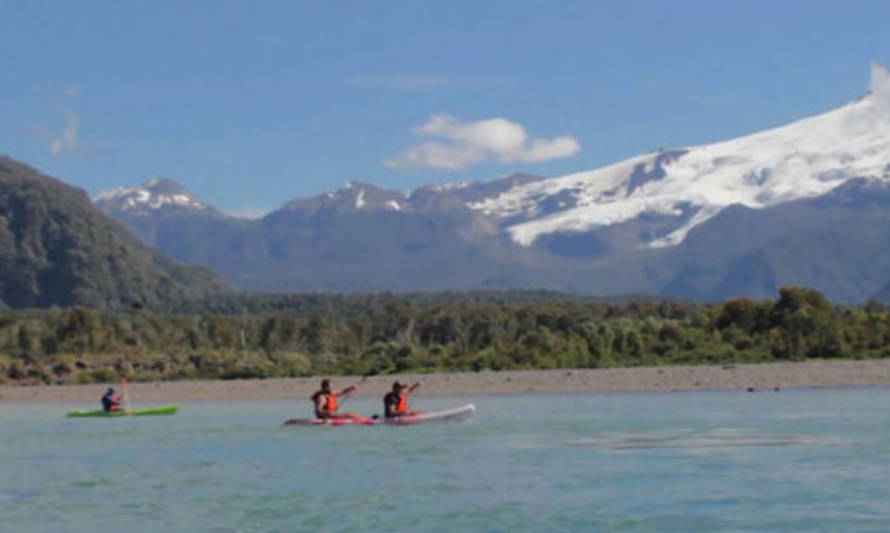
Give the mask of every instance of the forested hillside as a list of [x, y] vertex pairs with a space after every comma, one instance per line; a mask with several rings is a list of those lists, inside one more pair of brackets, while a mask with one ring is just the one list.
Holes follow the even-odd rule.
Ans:
[[15, 383], [107, 382], [123, 377], [140, 380], [210, 378], [249, 378], [335, 374], [382, 374], [400, 372], [467, 371], [628, 366], [802, 360], [810, 358], [857, 358], [890, 357], [890, 312], [877, 302], [863, 307], [836, 307], [815, 291], [790, 287], [781, 289], [778, 299], [760, 302], [742, 299], [712, 305], [665, 301], [591, 302], [570, 299], [523, 302], [451, 295], [436, 302], [425, 296], [370, 295], [353, 299], [308, 295], [303, 305], [291, 296], [290, 311], [201, 315], [160, 315], [132, 309], [119, 312], [80, 308], [2, 313], [0, 326], [0, 379]]
[[208, 269], [182, 265], [163, 256], [157, 251], [142, 244], [119, 224], [109, 219], [94, 207], [85, 193], [8, 158], [0, 157], [0, 299], [13, 308], [82, 305], [94, 307], [115, 307], [131, 305], [158, 308], [186, 298], [194, 298], [225, 290], [225, 284]]

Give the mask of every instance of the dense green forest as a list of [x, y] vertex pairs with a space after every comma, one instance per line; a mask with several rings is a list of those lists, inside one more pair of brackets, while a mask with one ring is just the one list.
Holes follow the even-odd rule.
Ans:
[[76, 307], [0, 313], [0, 379], [8, 383], [73, 383], [107, 382], [122, 377], [138, 380], [213, 378], [231, 379], [332, 374], [379, 374], [405, 372], [468, 371], [690, 364], [716, 364], [823, 358], [890, 358], [890, 312], [878, 302], [859, 307], [837, 307], [815, 291], [793, 287], [783, 288], [776, 300], [758, 301], [743, 299], [711, 304], [646, 300], [603, 302], [557, 297], [550, 293], [445, 293], [437, 295], [309, 295], [265, 298], [254, 296], [237, 305], [228, 300], [226, 313], [161, 315], [139, 309], [116, 311]]
[[18, 308], [82, 305], [92, 307], [125, 307], [133, 303], [157, 309], [169, 302], [200, 297], [229, 290], [227, 286], [216, 274], [205, 268], [180, 264], [141, 243], [123, 227], [104, 216], [92, 203], [84, 191], [39, 173], [34, 169], [0, 155], [0, 300], [3, 306]]

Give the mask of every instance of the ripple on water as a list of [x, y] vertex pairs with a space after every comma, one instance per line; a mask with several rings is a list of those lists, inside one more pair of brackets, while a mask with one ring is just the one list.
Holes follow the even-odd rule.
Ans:
[[563, 442], [564, 446], [596, 448], [610, 450], [667, 449], [739, 448], [748, 447], [832, 446], [848, 446], [852, 442], [832, 435], [818, 435], [760, 434], [720, 431], [700, 432], [690, 431], [684, 432], [652, 432], [616, 433], [595, 437], [575, 439]]

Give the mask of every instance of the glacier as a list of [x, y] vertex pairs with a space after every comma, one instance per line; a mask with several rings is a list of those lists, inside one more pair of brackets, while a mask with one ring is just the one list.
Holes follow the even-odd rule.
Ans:
[[[800, 199], [823, 195], [853, 178], [887, 179], [890, 164], [890, 74], [882, 65], [872, 64], [870, 92], [857, 100], [839, 108], [780, 127], [717, 143], [641, 155], [605, 167], [520, 185], [469, 206], [502, 221], [511, 238], [520, 245], [531, 246], [542, 234], [584, 232], [631, 220], [645, 213], [685, 217], [677, 229], [643, 245], [652, 248], [673, 246], [682, 242], [690, 230], [712, 218], [730, 205], [740, 204], [750, 208], [762, 208]], [[540, 206], [548, 200], [558, 208], [545, 213]]]

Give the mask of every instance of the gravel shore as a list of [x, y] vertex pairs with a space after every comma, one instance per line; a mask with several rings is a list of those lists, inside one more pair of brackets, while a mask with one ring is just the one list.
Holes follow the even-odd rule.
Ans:
[[[420, 381], [424, 384], [418, 392], [428, 396], [449, 396], [487, 394], [576, 393], [632, 391], [657, 391], [779, 389], [806, 387], [890, 386], [890, 359], [854, 361], [817, 361], [807, 362], [731, 365], [652, 367], [604, 369], [568, 369], [554, 370], [391, 375], [367, 377], [333, 376], [332, 380], [335, 390], [357, 382], [360, 386], [356, 395], [377, 397], [383, 395], [394, 381], [409, 382]], [[252, 400], [308, 397], [318, 386], [320, 377], [291, 379], [188, 381], [141, 383], [130, 383], [131, 395], [141, 403], [192, 400]], [[0, 386], [0, 403], [21, 402], [96, 403], [103, 390], [103, 385]]]

